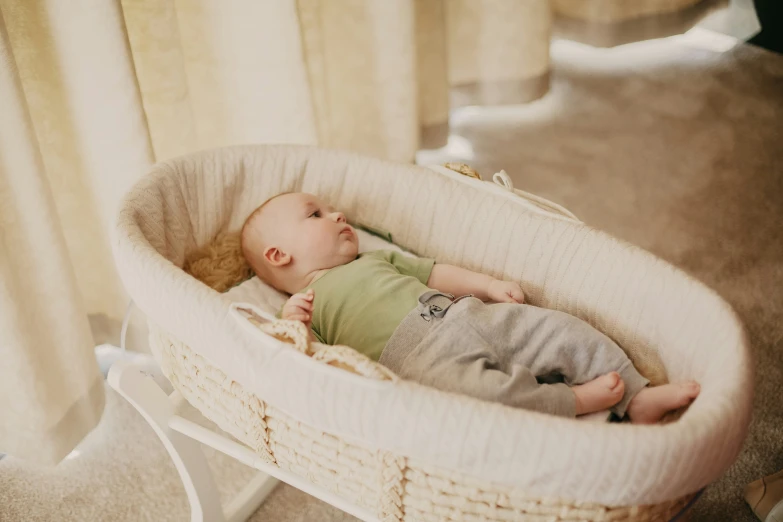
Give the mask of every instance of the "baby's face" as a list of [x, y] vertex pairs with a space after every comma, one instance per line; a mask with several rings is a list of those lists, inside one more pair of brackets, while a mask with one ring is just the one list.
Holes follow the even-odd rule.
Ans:
[[274, 205], [275, 219], [266, 222], [277, 228], [275, 235], [279, 238], [280, 247], [292, 256], [294, 262], [307, 269], [327, 269], [354, 261], [358, 253], [359, 242], [356, 232], [347, 222], [345, 216], [320, 200], [314, 195], [302, 193], [294, 193], [281, 196], [269, 203]]

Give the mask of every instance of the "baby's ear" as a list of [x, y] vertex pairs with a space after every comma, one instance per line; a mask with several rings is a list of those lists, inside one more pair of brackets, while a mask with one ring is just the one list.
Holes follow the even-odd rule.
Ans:
[[265, 260], [272, 266], [277, 267], [281, 267], [286, 265], [291, 262], [291, 256], [283, 251], [276, 247], [267, 247], [264, 251], [263, 255]]

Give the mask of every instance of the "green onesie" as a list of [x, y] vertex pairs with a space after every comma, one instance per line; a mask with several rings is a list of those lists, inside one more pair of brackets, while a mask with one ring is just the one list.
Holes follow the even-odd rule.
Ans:
[[434, 259], [412, 258], [393, 251], [374, 251], [359, 255], [357, 259], [347, 264], [333, 268], [302, 291], [312, 288], [315, 294], [312, 318], [312, 330], [320, 342], [331, 345], [339, 344], [349, 346], [377, 361], [387, 342], [403, 319], [418, 305], [418, 297], [429, 290], [426, 285], [434, 265]]

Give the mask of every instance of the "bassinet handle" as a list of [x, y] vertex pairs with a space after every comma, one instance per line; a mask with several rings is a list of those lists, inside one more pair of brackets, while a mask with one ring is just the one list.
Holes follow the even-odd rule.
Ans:
[[[505, 190], [518, 202], [535, 212], [562, 219], [583, 223], [572, 212], [560, 205], [544, 198], [515, 188], [511, 179], [504, 169], [493, 175], [492, 179], [494, 183], [487, 186], [478, 172], [467, 164], [450, 162], [443, 165], [427, 165], [430, 169], [463, 182], [485, 189], [496, 186]], [[458, 177], [453, 173], [462, 175]]]

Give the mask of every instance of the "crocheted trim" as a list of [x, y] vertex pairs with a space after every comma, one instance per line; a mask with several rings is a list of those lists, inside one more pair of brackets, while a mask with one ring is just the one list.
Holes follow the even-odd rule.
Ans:
[[339, 345], [323, 345], [323, 347], [315, 352], [313, 359], [320, 361], [353, 373], [377, 380], [387, 380], [395, 382], [399, 379], [392, 371], [350, 347]]
[[257, 314], [250, 308], [238, 306], [237, 310], [242, 312], [246, 320], [265, 333], [285, 343], [290, 344], [296, 349], [316, 360], [353, 373], [377, 380], [386, 380], [395, 381], [399, 378], [386, 368], [350, 347], [339, 345], [322, 345], [317, 349], [311, 344], [307, 328], [301, 321], [279, 320], [272, 322], [268, 321]]

